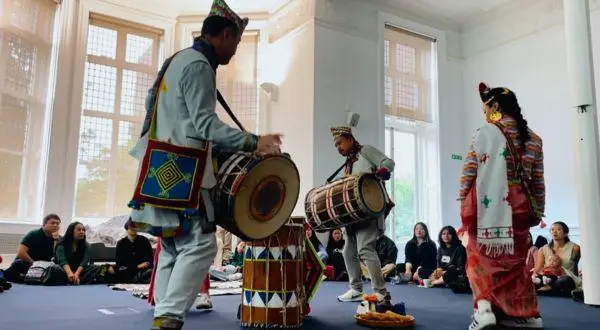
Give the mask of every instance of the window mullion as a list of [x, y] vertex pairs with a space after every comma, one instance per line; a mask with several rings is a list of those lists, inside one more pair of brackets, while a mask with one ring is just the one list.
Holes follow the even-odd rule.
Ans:
[[[109, 161], [109, 165], [107, 207], [107, 214], [114, 215], [116, 210], [115, 199], [117, 188], [118, 155], [119, 150], [118, 145], [119, 133], [120, 127], [118, 117], [112, 119], [111, 157]], [[115, 97], [114, 112], [117, 116], [121, 114], [121, 108], [123, 68], [125, 63], [127, 33], [123, 31], [119, 30], [117, 36], [116, 70]]]

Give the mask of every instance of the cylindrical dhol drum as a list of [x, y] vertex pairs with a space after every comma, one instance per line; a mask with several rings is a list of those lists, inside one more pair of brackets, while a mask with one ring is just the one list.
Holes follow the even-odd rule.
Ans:
[[238, 237], [245, 241], [264, 238], [274, 233], [289, 220], [299, 196], [300, 183], [299, 172], [293, 161], [287, 155], [267, 155], [263, 156], [253, 153], [222, 153], [212, 153], [217, 163], [217, 183], [213, 197], [217, 224]]
[[377, 217], [384, 213], [386, 204], [386, 197], [384, 188], [381, 182], [374, 174], [369, 173], [365, 173], [360, 175], [352, 175], [332, 182], [323, 186], [310, 190], [307, 195], [305, 201], [305, 210], [308, 224], [316, 232], [323, 232], [347, 226], [348, 225]]
[[293, 219], [282, 227], [274, 234], [267, 238], [246, 243], [244, 259], [243, 276], [242, 302], [239, 315], [240, 322], [242, 327], [257, 328], [296, 328], [301, 326], [305, 315], [306, 300], [305, 281], [306, 274], [304, 252], [305, 254], [305, 232], [303, 218]]

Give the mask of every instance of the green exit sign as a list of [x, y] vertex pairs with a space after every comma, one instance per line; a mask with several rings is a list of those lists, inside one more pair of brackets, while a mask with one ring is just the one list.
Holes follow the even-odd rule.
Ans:
[[456, 154], [452, 154], [451, 159], [454, 160], [461, 160], [464, 158], [460, 155]]

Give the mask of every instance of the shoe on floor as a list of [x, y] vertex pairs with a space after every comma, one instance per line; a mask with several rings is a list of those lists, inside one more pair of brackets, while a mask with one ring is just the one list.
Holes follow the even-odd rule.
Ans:
[[362, 301], [364, 297], [364, 293], [362, 291], [358, 291], [353, 289], [349, 289], [348, 291], [341, 295], [337, 297], [338, 301], [343, 302], [358, 302]]
[[153, 321], [153, 322], [151, 330], [181, 330], [183, 326], [183, 321], [177, 319], [166, 317], [155, 317]]
[[206, 293], [201, 293], [198, 298], [196, 308], [197, 309], [201, 310], [202, 309], [212, 309], [213, 305], [210, 296]]
[[485, 300], [480, 300], [477, 305], [478, 305], [477, 310], [475, 310], [472, 318], [472, 322], [468, 329], [471, 330], [481, 330], [496, 329], [496, 318], [492, 310], [490, 301]]
[[502, 318], [499, 322], [499, 324], [505, 327], [514, 328], [526, 328], [539, 329], [543, 329], [543, 323], [541, 317], [519, 318], [512, 318]]
[[2, 277], [0, 277], [0, 289], [1, 287], [4, 291], [9, 290], [12, 286], [12, 284], [7, 281], [7, 280]]

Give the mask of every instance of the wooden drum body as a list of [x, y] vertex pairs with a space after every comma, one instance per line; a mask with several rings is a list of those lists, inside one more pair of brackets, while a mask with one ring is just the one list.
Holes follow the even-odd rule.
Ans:
[[314, 231], [319, 232], [323, 232], [347, 226], [348, 225], [378, 217], [384, 213], [386, 205], [386, 198], [385, 189], [379, 179], [373, 174], [369, 173], [358, 175], [352, 175], [332, 182], [323, 186], [310, 190], [307, 195], [305, 201], [305, 209], [307, 222]]
[[283, 226], [274, 234], [267, 238], [246, 243], [244, 259], [242, 301], [239, 317], [242, 327], [257, 328], [299, 328], [304, 320], [307, 297], [305, 286], [306, 271], [304, 262], [305, 244], [305, 230], [301, 218], [300, 221], [293, 221]]
[[299, 173], [297, 168], [289, 156], [281, 155], [272, 155], [262, 156], [251, 153], [237, 152], [239, 153], [217, 153], [214, 157], [218, 167], [217, 176], [217, 184], [213, 196], [217, 224], [238, 237], [246, 241], [265, 238], [274, 233], [289, 220], [299, 196], [300, 182]]

